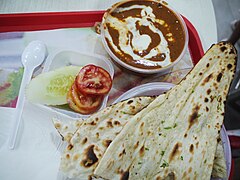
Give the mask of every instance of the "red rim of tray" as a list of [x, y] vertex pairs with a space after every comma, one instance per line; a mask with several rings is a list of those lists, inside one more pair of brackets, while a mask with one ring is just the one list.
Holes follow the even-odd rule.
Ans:
[[[49, 30], [53, 29], [66, 28], [71, 28], [92, 27], [97, 22], [101, 22], [103, 15], [105, 11], [84, 11], [80, 12], [52, 12], [44, 13], [46, 12], [36, 13], [27, 13], [5, 14], [0, 14], [0, 32], [26, 31]], [[193, 63], [196, 64], [200, 60], [204, 53], [200, 38], [195, 28], [187, 18], [183, 17], [188, 29], [189, 39], [189, 49], [192, 59]]]

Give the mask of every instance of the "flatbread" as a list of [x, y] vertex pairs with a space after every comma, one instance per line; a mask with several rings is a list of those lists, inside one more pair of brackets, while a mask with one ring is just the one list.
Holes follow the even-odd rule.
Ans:
[[72, 137], [69, 145], [62, 155], [60, 167], [60, 171], [64, 173], [67, 177], [72, 178], [86, 179], [90, 178], [93, 172], [99, 161], [102, 157], [106, 149], [128, 121], [136, 114], [144, 108], [153, 101], [156, 97], [137, 97], [116, 104], [106, 108], [103, 110], [93, 115], [84, 121]]
[[221, 139], [217, 146], [216, 154], [215, 155], [213, 169], [212, 173], [212, 177], [216, 178], [227, 179], [227, 171], [226, 162], [224, 154], [223, 145]]
[[211, 47], [199, 62], [180, 84], [168, 91], [165, 97], [160, 96], [147, 107], [133, 117], [114, 140], [107, 149], [94, 172], [94, 176], [106, 179], [201, 179], [210, 179], [213, 166], [214, 157], [217, 147], [217, 141], [223, 121], [224, 111], [224, 105], [230, 84], [234, 76], [236, 61], [236, 52], [234, 47], [230, 44], [222, 42]]
[[53, 118], [53, 123], [55, 127], [59, 133], [59, 134], [62, 138], [62, 140], [68, 142], [69, 144], [72, 137], [77, 130], [82, 125], [83, 121], [83, 119], [73, 120], [69, 120], [71, 121], [67, 120], [67, 121], [64, 119]]
[[[63, 141], [70, 143], [70, 141], [75, 132], [79, 129], [80, 132], [81, 130], [79, 128], [83, 122], [83, 120], [81, 119], [77, 120], [73, 119], [72, 120], [60, 119], [54, 118], [53, 121], [55, 127], [61, 136]], [[227, 177], [226, 164], [221, 138], [218, 144], [214, 160], [213, 170], [212, 173], [212, 177], [217, 178], [226, 179]], [[151, 101], [146, 101], [145, 103], [146, 107]], [[112, 134], [113, 136], [109, 138], [114, 140], [115, 134]], [[104, 137], [100, 137], [99, 136], [100, 140], [105, 137], [103, 136]], [[166, 96], [163, 94], [159, 96]]]

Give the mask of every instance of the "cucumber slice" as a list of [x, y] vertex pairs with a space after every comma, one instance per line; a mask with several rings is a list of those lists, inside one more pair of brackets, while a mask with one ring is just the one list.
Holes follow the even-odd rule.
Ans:
[[26, 89], [26, 97], [30, 102], [48, 105], [60, 105], [65, 104], [67, 103], [66, 98], [68, 92], [70, 88], [81, 68], [82, 67], [74, 66], [67, 66], [62, 68], [61, 68], [45, 73], [39, 75], [31, 80], [29, 84]]

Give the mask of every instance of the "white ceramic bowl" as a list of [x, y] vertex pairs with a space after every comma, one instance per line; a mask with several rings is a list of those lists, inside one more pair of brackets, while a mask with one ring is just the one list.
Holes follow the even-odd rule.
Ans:
[[[50, 54], [47, 58], [44, 65], [43, 72], [47, 72], [61, 67], [72, 65], [80, 66], [82, 67], [88, 64], [93, 64], [101, 67], [108, 71], [113, 79], [114, 71], [112, 64], [109, 60], [102, 56], [94, 54], [88, 54], [75, 51], [71, 50], [59, 50], [55, 52]], [[82, 115], [84, 114], [77, 113], [70, 109], [60, 108], [61, 106], [54, 107], [50, 106], [44, 106], [46, 107], [61, 113], [65, 114], [74, 118], [86, 118], [90, 115]], [[98, 109], [100, 110], [106, 107], [107, 101], [108, 99], [108, 95], [105, 95], [101, 107]]]
[[[170, 71], [172, 67], [178, 63], [181, 60], [187, 49], [188, 45], [189, 38], [188, 33], [187, 27], [183, 19], [180, 14], [171, 7], [168, 7], [170, 6], [165, 4], [167, 3], [162, 2], [161, 1], [162, 5], [166, 7], [175, 14], [176, 18], [181, 24], [184, 32], [185, 38], [185, 43], [182, 51], [176, 60], [170, 64], [164, 67], [159, 68], [155, 69], [149, 69], [136, 67], [128, 64], [122, 60], [117, 57], [111, 49], [108, 44], [106, 40], [105, 30], [106, 28], [106, 24], [105, 22], [109, 14], [115, 10], [117, 8], [127, 2], [132, 1], [134, 2], [134, 0], [127, 0], [123, 1], [119, 1], [121, 2], [115, 4], [107, 11], [105, 13], [102, 20], [101, 31], [101, 36], [103, 44], [107, 52], [116, 63], [125, 68], [132, 71], [143, 74], [165, 73]], [[153, 0], [152, 1], [158, 2], [159, 4], [159, 1]]]

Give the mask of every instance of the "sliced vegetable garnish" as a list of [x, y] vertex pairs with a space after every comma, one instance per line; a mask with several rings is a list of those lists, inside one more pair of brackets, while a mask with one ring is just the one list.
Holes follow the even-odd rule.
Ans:
[[102, 95], [106, 94], [110, 91], [112, 84], [112, 80], [110, 75], [107, 71], [100, 67], [91, 64], [91, 65], [84, 66], [80, 71], [77, 77], [75, 82], [78, 90], [79, 91], [84, 94]]
[[81, 108], [81, 113], [86, 114], [92, 113], [93, 112], [97, 110], [101, 104], [102, 100], [103, 100], [103, 96], [101, 95], [95, 96], [97, 95], [87, 95], [83, 94], [77, 90], [75, 83], [74, 82], [71, 88], [71, 95], [74, 103], [80, 110]]
[[68, 91], [69, 90], [77, 75], [81, 68], [82, 67], [74, 66], [65, 66], [67, 67], [60, 68], [53, 71], [50, 71], [39, 75], [33, 79], [31, 81], [26, 89], [26, 96], [29, 101], [34, 103], [38, 103], [48, 105], [59, 105], [66, 104], [66, 98]]

